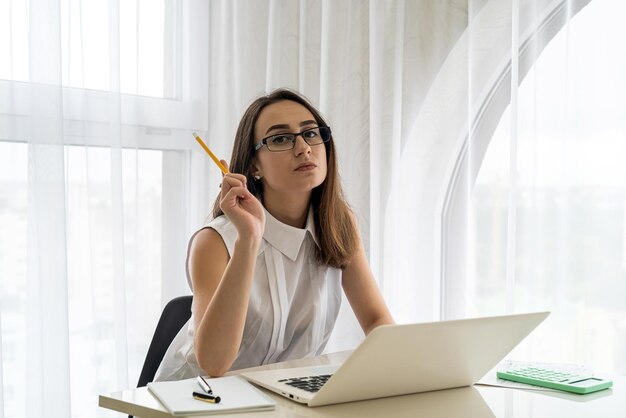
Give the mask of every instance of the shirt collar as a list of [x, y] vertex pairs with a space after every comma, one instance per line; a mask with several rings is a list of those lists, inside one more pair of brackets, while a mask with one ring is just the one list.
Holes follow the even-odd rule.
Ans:
[[296, 259], [307, 233], [309, 233], [315, 244], [319, 247], [319, 243], [316, 236], [313, 212], [313, 208], [309, 207], [306, 224], [304, 229], [296, 228], [281, 222], [275, 218], [265, 209], [266, 221], [263, 237], [267, 242], [293, 261]]

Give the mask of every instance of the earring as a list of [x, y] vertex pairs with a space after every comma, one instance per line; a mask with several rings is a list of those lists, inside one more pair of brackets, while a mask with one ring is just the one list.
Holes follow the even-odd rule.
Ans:
[[258, 175], [254, 175], [253, 178], [255, 181], [259, 181], [261, 178], [262, 177]]

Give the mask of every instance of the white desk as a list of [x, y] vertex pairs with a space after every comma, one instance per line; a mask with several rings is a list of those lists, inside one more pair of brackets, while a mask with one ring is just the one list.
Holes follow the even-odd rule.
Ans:
[[[232, 418], [300, 417], [342, 417], [346, 418], [377, 417], [418, 417], [441, 418], [455, 417], [474, 418], [513, 418], [558, 417], [576, 418], [601, 417], [606, 418], [626, 416], [626, 376], [604, 376], [613, 379], [614, 388], [585, 396], [563, 393], [516, 390], [475, 385], [476, 386], [395, 397], [312, 408], [299, 404], [265, 390], [276, 402], [276, 409], [272, 411], [241, 414], [231, 414], [225, 415]], [[171, 416], [150, 393], [145, 387], [100, 395], [99, 406], [143, 418], [167, 418]], [[254, 370], [341, 363], [350, 353], [342, 352], [309, 359], [297, 360], [254, 368]]]

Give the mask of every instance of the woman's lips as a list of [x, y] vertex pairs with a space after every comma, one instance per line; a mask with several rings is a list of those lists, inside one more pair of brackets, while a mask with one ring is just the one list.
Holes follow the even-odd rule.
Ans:
[[312, 170], [316, 168], [316, 165], [312, 163], [305, 163], [307, 164], [302, 164], [298, 166], [295, 170], [296, 171], [308, 171]]

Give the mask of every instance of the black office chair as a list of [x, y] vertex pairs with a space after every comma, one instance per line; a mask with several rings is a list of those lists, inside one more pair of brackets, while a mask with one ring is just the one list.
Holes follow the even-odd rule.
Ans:
[[145, 359], [143, 366], [137, 385], [137, 387], [145, 386], [152, 381], [169, 346], [184, 324], [188, 321], [191, 316], [191, 310], [192, 296], [181, 296], [175, 298], [168, 302], [164, 308], [157, 325]]

